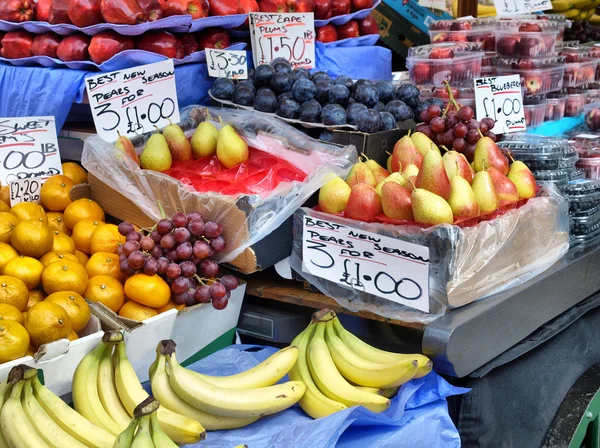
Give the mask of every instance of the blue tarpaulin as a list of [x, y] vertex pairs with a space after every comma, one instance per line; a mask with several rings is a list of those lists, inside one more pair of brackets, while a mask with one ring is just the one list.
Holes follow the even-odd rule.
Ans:
[[[460, 447], [460, 437], [448, 414], [446, 397], [466, 393], [468, 389], [454, 387], [433, 372], [423, 378], [411, 381], [404, 385], [393, 399], [391, 407], [385, 413], [375, 414], [362, 407], [354, 407], [317, 420], [312, 419], [304, 413], [298, 405], [275, 415], [264, 417], [247, 427], [234, 430], [209, 432], [207, 439], [193, 446], [200, 448], [230, 448], [245, 443], [250, 448], [327, 448], [331, 447], [352, 448], [447, 448]], [[233, 345], [187, 367], [210, 375], [231, 375], [253, 367], [274, 353], [275, 348], [243, 345]]]

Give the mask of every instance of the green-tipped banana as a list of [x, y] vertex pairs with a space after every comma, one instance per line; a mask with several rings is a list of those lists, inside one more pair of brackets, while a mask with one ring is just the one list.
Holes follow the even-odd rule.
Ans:
[[133, 442], [135, 435], [139, 422], [139, 418], [132, 418], [128, 426], [117, 438], [113, 447], [114, 448], [130, 448]]
[[150, 416], [147, 415], [140, 418], [138, 429], [133, 442], [131, 445], [131, 448], [155, 448], [152, 439], [150, 432]]
[[155, 447], [166, 448], [176, 448], [178, 447], [162, 430], [158, 421], [156, 411], [150, 415], [151, 431], [151, 435], [152, 441]]
[[119, 427], [122, 431], [126, 429], [132, 419], [122, 404], [117, 392], [114, 377], [114, 369], [112, 361], [112, 346], [109, 346], [102, 355], [100, 359], [98, 373], [98, 394], [101, 402], [106, 412]]
[[[6, 380], [0, 384], [0, 414], [3, 406], [5, 402], [9, 397], [12, 389], [12, 385], [8, 384], [8, 380]], [[3, 436], [0, 430], [0, 448], [9, 448], [8, 444]]]

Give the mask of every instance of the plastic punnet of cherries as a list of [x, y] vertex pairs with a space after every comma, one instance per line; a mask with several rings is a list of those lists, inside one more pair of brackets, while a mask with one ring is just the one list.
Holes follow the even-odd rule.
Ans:
[[153, 228], [136, 230], [132, 223], [121, 222], [118, 227], [119, 233], [126, 237], [126, 241], [118, 250], [121, 271], [128, 277], [141, 272], [147, 275], [158, 275], [165, 280], [171, 289], [171, 298], [176, 304], [190, 306], [200, 303], [212, 303], [214, 308], [220, 310], [226, 307], [230, 296], [230, 292], [238, 287], [240, 281], [232, 275], [225, 275], [219, 278], [219, 264], [212, 258], [215, 253], [223, 251], [226, 245], [220, 224], [210, 221], [205, 222], [200, 212], [193, 212], [186, 215], [178, 212], [169, 219], [161, 219]]

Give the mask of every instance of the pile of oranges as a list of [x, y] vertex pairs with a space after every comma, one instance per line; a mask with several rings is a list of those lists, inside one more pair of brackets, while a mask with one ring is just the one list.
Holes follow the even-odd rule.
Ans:
[[169, 301], [169, 297], [156, 297], [155, 308], [149, 292], [156, 287], [155, 283], [164, 281], [157, 276], [131, 282], [136, 292], [129, 295], [144, 297], [144, 304], [138, 303], [133, 296], [130, 301], [125, 295], [126, 288], [131, 290], [130, 279], [124, 285], [125, 277], [120, 269], [118, 249], [125, 242], [116, 225], [105, 223], [105, 213], [97, 203], [87, 198], [71, 201], [72, 186], [87, 182], [87, 172], [76, 163], [64, 163], [62, 175], [53, 176], [44, 183], [40, 192], [41, 204], [25, 202], [9, 207], [8, 187], [0, 188], [0, 363], [35, 353], [41, 345], [63, 338], [75, 340], [88, 323], [91, 312], [86, 300], [100, 302], [121, 316], [136, 320], [142, 320], [174, 307]]

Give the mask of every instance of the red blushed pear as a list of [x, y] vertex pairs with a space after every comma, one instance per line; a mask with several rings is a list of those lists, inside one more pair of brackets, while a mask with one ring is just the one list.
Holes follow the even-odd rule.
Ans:
[[474, 156], [474, 167], [477, 172], [483, 171], [487, 167], [493, 167], [505, 175], [509, 172], [508, 160], [504, 154], [500, 150], [496, 144], [491, 138], [482, 136], [476, 145]]
[[362, 155], [365, 160], [365, 163], [371, 171], [375, 178], [376, 183], [379, 183], [390, 175], [390, 172], [377, 163], [374, 159], [369, 159], [364, 153]]
[[138, 156], [132, 143], [128, 137], [123, 136], [118, 132], [119, 139], [115, 142], [115, 146], [120, 150], [139, 166], [140, 166], [140, 161]]
[[400, 220], [413, 221], [414, 219], [412, 208], [411, 191], [397, 183], [398, 182], [385, 182], [381, 189], [381, 200], [383, 212], [387, 217]]
[[103, 18], [101, 12], [101, 0], [70, 0], [68, 8], [68, 15], [71, 22], [78, 27], [85, 27], [95, 25], [103, 22]]
[[399, 171], [400, 167], [404, 167], [410, 164], [415, 164], [419, 169], [423, 161], [423, 156], [417, 149], [414, 143], [408, 134], [399, 140], [395, 145], [393, 150], [391, 166], [394, 172]]
[[515, 202], [519, 200], [519, 195], [518, 190], [515, 184], [506, 176], [496, 169], [492, 167], [488, 167], [486, 170], [490, 175], [494, 184], [495, 189], [498, 194], [500, 201], [511, 202]]
[[417, 177], [416, 187], [419, 188], [425, 189], [447, 200], [449, 198], [451, 190], [449, 181], [441, 155], [435, 151], [429, 151], [424, 158]]
[[454, 176], [451, 181], [451, 193], [448, 202], [452, 211], [453, 215], [455, 219], [466, 219], [478, 217], [480, 213], [480, 208], [474, 193], [469, 184], [465, 179], [460, 176]]
[[361, 221], [367, 221], [383, 213], [383, 210], [380, 196], [373, 187], [367, 184], [358, 184], [353, 187], [347, 202], [345, 212], [345, 217]]
[[442, 158], [447, 176], [451, 180], [454, 176], [458, 175], [466, 180], [470, 184], [472, 181], [474, 174], [472, 169], [464, 155], [453, 150], [445, 152]]
[[357, 162], [352, 168], [346, 180], [346, 181], [350, 187], [354, 187], [355, 185], [364, 183], [374, 187], [377, 185], [375, 178], [371, 170], [366, 163], [362, 162]]
[[515, 161], [511, 164], [508, 177], [516, 186], [520, 199], [527, 199], [535, 196], [537, 187], [535, 179], [528, 167], [522, 161]]

